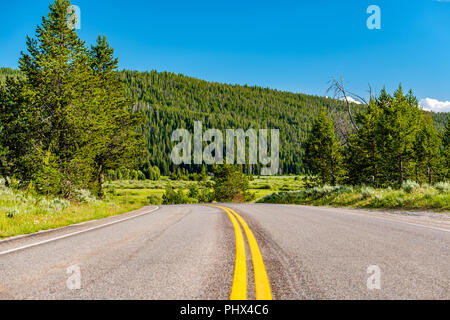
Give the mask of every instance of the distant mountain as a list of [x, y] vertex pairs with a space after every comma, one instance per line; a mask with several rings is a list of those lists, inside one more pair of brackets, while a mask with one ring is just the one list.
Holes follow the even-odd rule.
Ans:
[[[193, 132], [194, 121], [203, 121], [204, 128], [216, 128], [223, 131], [227, 129], [280, 129], [280, 164], [283, 173], [299, 173], [303, 171], [302, 157], [303, 153], [302, 144], [309, 130], [313, 120], [322, 106], [326, 107], [336, 118], [343, 118], [346, 124], [349, 124], [344, 102], [327, 98], [279, 91], [265, 88], [214, 83], [171, 73], [121, 71], [120, 76], [126, 86], [127, 95], [137, 103], [137, 109], [145, 115], [146, 122], [143, 129], [148, 141], [148, 147], [152, 164], [156, 165], [166, 174], [175, 169], [170, 160], [170, 154], [174, 144], [170, 140], [172, 132], [181, 127]], [[186, 168], [191, 172], [194, 168]]]

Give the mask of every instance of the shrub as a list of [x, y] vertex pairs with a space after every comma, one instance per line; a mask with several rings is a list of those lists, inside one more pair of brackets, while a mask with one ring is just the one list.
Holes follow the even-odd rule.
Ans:
[[16, 208], [12, 208], [10, 209], [6, 212], [6, 216], [11, 219], [18, 215], [19, 214], [19, 210]]
[[336, 191], [334, 192], [337, 192], [339, 194], [344, 194], [353, 192], [353, 190], [354, 190], [352, 186], [348, 186], [340, 185], [336, 187]]
[[215, 199], [219, 202], [229, 202], [241, 195], [245, 198], [248, 189], [249, 183], [247, 177], [241, 170], [239, 166], [229, 165], [220, 165], [214, 168], [214, 191]]
[[256, 193], [248, 192], [245, 195], [245, 201], [250, 202], [250, 201], [254, 201], [256, 198]]
[[180, 188], [177, 192], [171, 185], [167, 185], [165, 193], [163, 196], [163, 204], [166, 205], [181, 204], [185, 204], [189, 203], [189, 199], [187, 195]]
[[156, 195], [151, 195], [147, 197], [148, 203], [151, 205], [161, 205], [163, 202], [163, 200], [160, 196]]
[[189, 187], [189, 192], [188, 197], [194, 199], [198, 200], [200, 196], [200, 191], [197, 185], [198, 184], [191, 184]]
[[305, 195], [311, 196], [317, 198], [318, 198], [331, 195], [337, 195], [347, 193], [351, 193], [353, 190], [353, 188], [348, 186], [335, 186], [323, 185], [325, 186], [316, 187], [309, 189], [304, 190]]
[[71, 204], [68, 200], [62, 199], [56, 198], [58, 199], [54, 199], [49, 202], [49, 207], [50, 207], [57, 210], [63, 210], [69, 207]]
[[442, 193], [446, 193], [450, 192], [450, 182], [446, 181], [448, 182], [440, 182], [435, 185], [435, 188], [441, 192]]
[[75, 190], [72, 195], [72, 199], [78, 202], [83, 203], [92, 203], [96, 201], [97, 199], [91, 194], [89, 190], [85, 190], [84, 189], [80, 190]]
[[365, 187], [365, 186], [361, 188], [361, 194], [363, 199], [367, 199], [372, 197], [375, 193], [375, 190], [371, 187]]
[[420, 186], [419, 184], [413, 181], [408, 180], [408, 181], [403, 182], [402, 187], [401, 187], [405, 192], [410, 193], [411, 193], [418, 189]]
[[254, 186], [253, 189], [266, 190], [270, 190], [272, 188], [270, 184], [264, 184], [262, 185]]

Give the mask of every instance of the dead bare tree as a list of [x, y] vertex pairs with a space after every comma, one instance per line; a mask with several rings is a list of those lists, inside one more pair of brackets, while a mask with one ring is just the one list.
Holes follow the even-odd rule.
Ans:
[[350, 135], [348, 128], [348, 124], [346, 120], [342, 118], [338, 118], [334, 120], [335, 128], [335, 129], [340, 141], [342, 146], [346, 146], [350, 141]]
[[[340, 80], [333, 78], [329, 81], [330, 86], [326, 92], [334, 92], [334, 98], [343, 99], [346, 103], [348, 112], [353, 128], [356, 133], [359, 129], [354, 119], [351, 108], [351, 104], [350, 97], [354, 101], [356, 101], [362, 104], [367, 105], [367, 101], [362, 97], [352, 92], [346, 90], [343, 80], [341, 76]], [[369, 84], [370, 95], [372, 96], [371, 88]]]

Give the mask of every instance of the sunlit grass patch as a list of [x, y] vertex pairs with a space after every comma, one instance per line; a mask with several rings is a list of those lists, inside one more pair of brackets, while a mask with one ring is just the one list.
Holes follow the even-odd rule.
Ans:
[[438, 186], [421, 185], [411, 182], [403, 184], [402, 189], [394, 190], [390, 188], [384, 189], [377, 189], [369, 187], [325, 186], [318, 187], [302, 190], [287, 192], [279, 192], [270, 194], [257, 201], [263, 203], [269, 203], [302, 204], [320, 206], [333, 206], [344, 207], [367, 208], [409, 209], [432, 209], [442, 211], [446, 211], [450, 210], [450, 193], [446, 187], [448, 183], [443, 183]]
[[121, 203], [117, 203], [109, 201], [100, 201], [96, 200], [89, 194], [85, 192], [80, 192], [80, 197], [84, 199], [85, 203], [70, 201], [64, 199], [54, 198], [53, 199], [34, 195], [28, 195], [24, 192], [0, 186], [0, 238], [32, 233], [36, 232], [107, 217], [127, 212], [142, 207], [141, 202], [137, 203], [132, 203], [124, 201]]

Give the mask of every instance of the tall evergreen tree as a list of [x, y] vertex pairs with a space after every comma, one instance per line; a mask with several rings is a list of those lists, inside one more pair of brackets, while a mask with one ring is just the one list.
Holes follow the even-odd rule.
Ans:
[[108, 43], [105, 36], [99, 36], [96, 45], [91, 48], [90, 54], [92, 71], [93, 70], [97, 80], [96, 89], [100, 98], [99, 108], [95, 111], [98, 115], [96, 118], [102, 123], [96, 123], [101, 130], [101, 139], [99, 142], [100, 147], [95, 159], [96, 188], [99, 196], [103, 197], [103, 186], [105, 174], [108, 170], [123, 166], [130, 168], [136, 166], [143, 147], [143, 142], [142, 135], [137, 133], [137, 127], [142, 123], [142, 115], [132, 111], [132, 102], [124, 97], [124, 84], [119, 80], [117, 72], [118, 59], [113, 57], [114, 51]]
[[[356, 120], [359, 124], [359, 128], [358, 132], [350, 137], [350, 142], [347, 149], [345, 165], [347, 169], [347, 182], [352, 185], [367, 184], [371, 185], [382, 179], [383, 173], [381, 172], [379, 163], [381, 155], [378, 148], [376, 136], [375, 135], [376, 125], [382, 111], [376, 99], [371, 99], [365, 112], [357, 115]], [[387, 94], [383, 89], [382, 96]]]
[[89, 51], [73, 29], [69, 28], [68, 20], [73, 18], [73, 12], [69, 12], [70, 0], [56, 0], [50, 7], [49, 17], [43, 17], [41, 25], [36, 28], [36, 39], [27, 37], [27, 53], [23, 53], [19, 61], [22, 77], [17, 79], [9, 79], [1, 91], [0, 140], [6, 151], [6, 159], [8, 174], [15, 175], [24, 184], [34, 184], [40, 193], [57, 193], [69, 197], [76, 189], [97, 187], [101, 196], [101, 178], [106, 169], [113, 169], [136, 156], [139, 144], [135, 142], [138, 138], [136, 132], [139, 120], [128, 106], [129, 102], [122, 97], [124, 90], [115, 72], [117, 60], [112, 57], [112, 50], [107, 43], [105, 38], [99, 38], [98, 44]]
[[417, 100], [413, 95], [411, 91], [404, 96], [401, 85], [392, 97], [383, 89], [379, 97], [371, 100], [366, 111], [357, 117], [360, 124], [360, 130], [351, 137], [351, 142], [348, 148], [346, 165], [348, 169], [348, 179], [350, 184], [369, 184], [377, 186], [398, 186], [408, 179], [415, 180], [419, 182], [432, 182], [440, 179], [441, 169], [439, 150], [439, 136], [431, 117], [419, 109]]
[[400, 86], [391, 99], [384, 100], [380, 99], [381, 114], [375, 130], [375, 134], [381, 155], [380, 159], [380, 169], [384, 174], [383, 182], [391, 184], [395, 181], [397, 185], [400, 185], [406, 180], [415, 178], [412, 169], [412, 164], [414, 157], [414, 144], [419, 126], [422, 112], [419, 107], [417, 99], [413, 95], [411, 91], [406, 95], [403, 94], [402, 86]]
[[67, 0], [56, 0], [50, 7], [49, 17], [43, 17], [42, 24], [36, 28], [36, 40], [27, 37], [27, 53], [23, 53], [19, 62], [21, 70], [26, 78], [21, 92], [24, 102], [17, 106], [25, 114], [34, 117], [33, 121], [28, 120], [23, 123], [28, 136], [21, 139], [20, 144], [27, 140], [32, 142], [31, 150], [26, 149], [26, 156], [18, 161], [22, 182], [37, 180], [43, 180], [41, 176], [46, 170], [39, 169], [46, 166], [47, 158], [54, 162], [49, 166], [58, 168], [60, 185], [54, 185], [50, 191], [55, 192], [57, 189], [67, 197], [76, 188], [86, 188], [93, 166], [93, 156], [96, 152], [96, 146], [92, 144], [92, 140], [98, 133], [95, 129], [96, 117], [92, 116], [92, 112], [99, 105], [92, 87], [95, 82], [89, 64], [89, 56], [84, 42], [80, 40], [76, 32], [68, 27], [67, 20], [73, 14], [67, 14], [71, 3]]
[[314, 123], [311, 131], [305, 143], [305, 162], [312, 173], [319, 176], [323, 184], [330, 183], [334, 186], [336, 184], [342, 175], [343, 171], [342, 162], [342, 148], [335, 134], [333, 122], [329, 117], [325, 109], [322, 109]]
[[442, 142], [443, 148], [442, 156], [443, 174], [443, 179], [450, 179], [450, 118], [449, 118], [447, 123], [443, 137], [443, 144]]
[[414, 144], [414, 164], [415, 178], [416, 182], [421, 183], [427, 181], [430, 185], [437, 179], [441, 168], [440, 146], [441, 142], [439, 134], [435, 128], [431, 117], [423, 114]]

